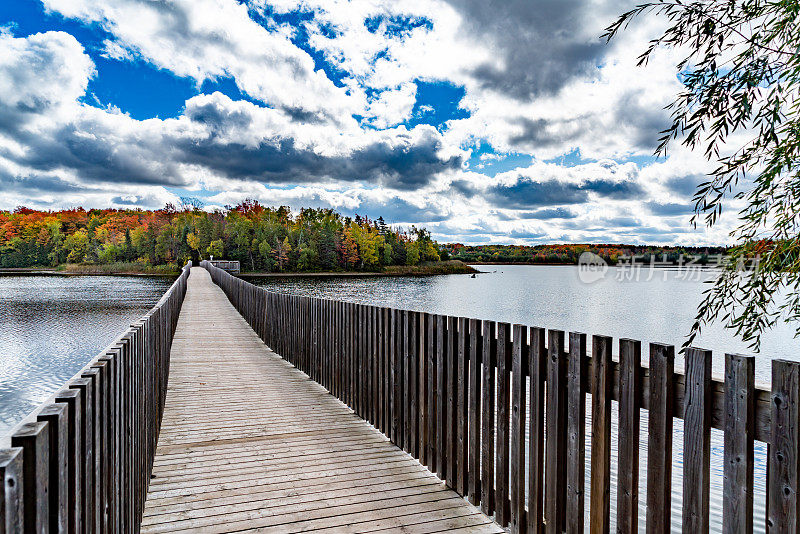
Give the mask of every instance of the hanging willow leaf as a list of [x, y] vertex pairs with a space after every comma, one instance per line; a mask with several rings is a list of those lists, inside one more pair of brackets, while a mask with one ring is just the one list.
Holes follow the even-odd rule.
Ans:
[[[691, 223], [695, 228], [699, 220], [709, 227], [715, 225], [730, 198], [745, 199], [746, 205], [738, 214], [739, 225], [730, 233], [734, 243], [719, 276], [709, 282], [684, 347], [692, 343], [704, 325], [719, 321], [732, 330], [755, 350], [759, 350], [763, 333], [783, 320], [791, 323], [800, 336], [800, 129], [800, 1], [728, 0], [646, 2], [625, 13], [606, 29], [603, 37], [610, 40], [640, 16], [664, 17], [671, 24], [660, 37], [652, 41], [638, 59], [643, 65], [658, 47], [671, 47], [687, 51], [677, 66], [684, 88], [670, 105], [672, 123], [659, 140], [655, 155], [665, 155], [668, 146], [676, 141], [694, 150], [702, 149], [707, 160], [718, 163], [693, 196], [694, 214]], [[725, 144], [733, 134], [743, 135], [748, 141], [732, 153]]]

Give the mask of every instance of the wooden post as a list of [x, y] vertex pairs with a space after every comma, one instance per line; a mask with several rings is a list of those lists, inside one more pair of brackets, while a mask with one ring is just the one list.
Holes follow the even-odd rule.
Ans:
[[619, 415], [618, 434], [618, 479], [617, 502], [617, 533], [622, 534], [638, 534], [638, 494], [639, 472], [639, 449], [641, 380], [641, 342], [629, 339], [619, 339], [620, 353]]
[[771, 415], [772, 437], [769, 450], [768, 463], [769, 470], [767, 523], [770, 527], [769, 532], [800, 532], [800, 520], [798, 516], [798, 507], [800, 500], [800, 363], [786, 360], [772, 360], [772, 403]]
[[437, 328], [437, 315], [426, 314], [426, 329], [427, 387], [427, 417], [428, 429], [427, 433], [428, 447], [428, 461], [427, 465], [431, 472], [438, 472], [437, 456], [438, 454], [437, 397], [438, 386], [437, 377], [438, 353]]
[[68, 411], [66, 406], [62, 404], [50, 404], [43, 407], [37, 415], [37, 421], [47, 423], [49, 438], [48, 448], [49, 452], [48, 476], [49, 512], [48, 529], [52, 532], [66, 532], [68, 523], [68, 459], [67, 444], [69, 436], [68, 419]]
[[590, 485], [590, 534], [608, 534], [610, 529], [610, 463], [611, 441], [611, 404], [613, 389], [612, 358], [612, 338], [604, 336], [593, 336], [591, 380], [592, 410], [591, 480]]
[[670, 533], [671, 517], [671, 491], [672, 445], [674, 390], [674, 347], [651, 342], [650, 349], [649, 384], [650, 388], [649, 405], [647, 491], [647, 522], [646, 527], [648, 534], [663, 533]]
[[510, 477], [511, 524], [510, 529], [512, 533], [524, 532], [525, 494], [525, 458], [526, 386], [524, 361], [526, 342], [526, 328], [515, 323], [512, 334], [512, 360], [511, 417], [510, 436], [511, 440]]
[[567, 472], [566, 527], [566, 532], [570, 534], [583, 534], [584, 528], [585, 442], [585, 390], [582, 384], [585, 380], [583, 363], [586, 357], [587, 345], [586, 334], [571, 332], [569, 336], [569, 349], [567, 391]]
[[709, 528], [710, 460], [711, 395], [711, 378], [712, 356], [711, 351], [694, 348], [689, 348], [686, 352], [686, 367], [684, 409], [683, 484], [683, 508], [682, 519], [684, 532], [708, 533]]
[[529, 438], [528, 461], [528, 485], [527, 528], [528, 532], [537, 533], [542, 531], [544, 524], [544, 511], [543, 507], [544, 491], [543, 485], [544, 477], [544, 428], [545, 406], [545, 380], [548, 356], [545, 341], [546, 331], [541, 328], [531, 328], [529, 332], [530, 338], [530, 348], [528, 362], [528, 371], [530, 388], [529, 401], [528, 432]]
[[82, 484], [83, 450], [83, 428], [82, 419], [83, 411], [80, 391], [73, 389], [65, 389], [58, 392], [55, 401], [67, 407], [67, 470], [66, 483], [68, 499], [67, 508], [68, 532], [81, 532], [83, 528], [83, 488]]
[[548, 348], [546, 418], [547, 432], [545, 468], [545, 527], [548, 534], [561, 533], [564, 529], [565, 520], [566, 480], [566, 418], [567, 387], [566, 383], [567, 359], [564, 353], [564, 331], [550, 330]]
[[509, 460], [510, 388], [509, 381], [511, 355], [509, 349], [511, 339], [511, 329], [509, 323], [498, 323], [497, 328], [497, 431], [497, 440], [495, 448], [496, 458], [495, 471], [495, 493], [496, 521], [502, 526], [507, 525], [510, 521], [509, 484]]
[[742, 533], [753, 534], [754, 436], [754, 377], [755, 357], [730, 354], [726, 354], [725, 367], [725, 404], [724, 457], [723, 470], [724, 474], [723, 499], [723, 533], [728, 534]]
[[457, 390], [456, 423], [455, 429], [456, 441], [456, 491], [463, 496], [467, 496], [468, 474], [467, 448], [468, 440], [468, 396], [469, 338], [466, 318], [460, 317], [457, 320], [457, 337], [456, 360], [456, 386]]
[[0, 449], [0, 531], [4, 534], [23, 534], [25, 525], [24, 520], [23, 497], [24, 486], [23, 463], [23, 448], [11, 448], [9, 449]]
[[49, 434], [48, 424], [41, 422], [23, 424], [12, 436], [11, 441], [12, 447], [20, 447], [23, 451], [23, 488], [22, 497], [25, 528], [25, 532], [43, 533], [48, 531], [49, 523], [49, 469], [50, 465]]
[[494, 477], [494, 465], [495, 417], [495, 357], [496, 345], [494, 337], [494, 321], [483, 321], [483, 339], [482, 350], [483, 372], [482, 403], [482, 426], [481, 433], [482, 443], [481, 510], [488, 515], [493, 514], [495, 509]]
[[436, 371], [437, 385], [436, 390], [437, 394], [436, 405], [436, 464], [438, 477], [446, 481], [447, 475], [446, 434], [447, 428], [446, 421], [447, 413], [446, 408], [448, 395], [446, 378], [447, 374], [446, 362], [447, 340], [447, 332], [445, 318], [440, 315], [436, 315]]
[[481, 352], [480, 321], [475, 319], [469, 319], [470, 334], [469, 343], [469, 421], [468, 468], [469, 476], [468, 493], [469, 501], [474, 505], [478, 505], [480, 501], [480, 462], [481, 440], [480, 432], [481, 418], [481, 373], [480, 358]]

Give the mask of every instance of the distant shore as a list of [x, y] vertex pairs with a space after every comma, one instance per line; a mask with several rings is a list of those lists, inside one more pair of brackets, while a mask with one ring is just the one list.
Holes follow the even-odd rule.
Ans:
[[381, 271], [336, 271], [314, 272], [253, 272], [243, 271], [239, 276], [245, 278], [290, 277], [374, 277], [397, 276], [425, 276], [449, 274], [469, 274], [480, 273], [480, 271], [459, 260], [450, 260], [437, 262], [427, 262], [414, 266], [389, 266]]
[[[450, 260], [438, 262], [428, 262], [413, 266], [390, 266], [379, 272], [355, 271], [297, 272], [242, 272], [240, 276], [246, 278], [277, 277], [365, 277], [388, 276], [424, 276], [448, 274], [472, 274], [480, 271], [458, 260]], [[173, 269], [168, 266], [158, 266], [145, 269], [136, 268], [131, 264], [118, 264], [96, 265], [69, 264], [55, 267], [0, 268], [0, 275], [59, 275], [63, 276], [80, 275], [119, 275], [142, 276], [171, 276], [179, 274], [179, 269]]]

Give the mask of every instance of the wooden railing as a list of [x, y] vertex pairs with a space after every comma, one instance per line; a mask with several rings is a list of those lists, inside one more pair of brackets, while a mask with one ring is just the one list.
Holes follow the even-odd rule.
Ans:
[[[754, 357], [726, 354], [724, 382], [711, 378], [711, 351], [690, 348], [685, 355], [685, 375], [674, 372], [675, 348], [664, 344], [649, 344], [649, 367], [642, 366], [641, 342], [627, 339], [618, 340], [618, 361], [612, 359], [612, 338], [582, 334], [515, 325], [268, 292], [204, 263], [212, 277], [266, 344], [327, 389], [460, 493], [514, 532], [584, 532], [584, 493], [590, 490], [590, 532], [609, 532], [612, 400], [618, 402], [617, 532], [670, 532], [673, 437], [673, 417], [684, 420], [682, 531], [707, 533], [709, 524], [710, 428], [724, 431], [723, 532], [753, 532], [754, 440], [769, 443], [766, 529], [770, 532], [798, 532], [798, 480], [800, 476], [800, 363], [778, 360], [772, 361], [772, 391], [754, 387]], [[648, 410], [646, 526], [638, 523], [640, 408]], [[590, 481], [584, 481], [586, 409], [591, 410]], [[586, 394], [591, 392], [591, 406], [586, 406]]]
[[149, 483], [167, 387], [170, 346], [185, 293], [189, 268], [188, 264], [174, 283], [154, 307], [90, 362], [60, 390], [28, 416], [0, 441], [0, 533], [89, 532], [137, 532]]
[[240, 274], [240, 262], [237, 260], [206, 260], [212, 265], [233, 274]]

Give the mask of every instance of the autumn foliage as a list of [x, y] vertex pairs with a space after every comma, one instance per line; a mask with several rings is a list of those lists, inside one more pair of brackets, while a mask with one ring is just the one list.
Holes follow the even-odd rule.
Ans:
[[374, 220], [363, 217], [348, 218], [330, 209], [302, 209], [294, 215], [286, 206], [270, 208], [248, 199], [239, 205], [211, 212], [189, 207], [177, 209], [171, 204], [160, 210], [85, 210], [81, 208], [51, 212], [38, 211], [20, 207], [11, 212], [0, 210], [0, 267], [58, 266], [64, 264], [99, 264], [132, 263], [144, 268], [155, 266], [178, 266], [190, 259], [196, 260], [210, 258], [239, 260], [246, 271], [303, 271], [378, 270], [391, 265], [415, 265], [421, 262], [439, 260], [439, 249], [427, 230], [413, 227], [407, 232], [387, 226], [381, 218]]

